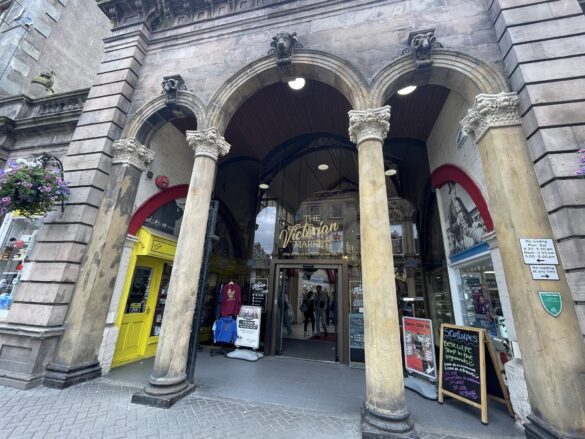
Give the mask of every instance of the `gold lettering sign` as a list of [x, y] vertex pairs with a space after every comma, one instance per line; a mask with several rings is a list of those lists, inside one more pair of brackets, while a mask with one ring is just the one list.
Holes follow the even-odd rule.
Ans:
[[[339, 224], [335, 222], [331, 223], [326, 223], [317, 216], [306, 216], [304, 222], [291, 225], [289, 225], [280, 232], [279, 237], [282, 248], [288, 248], [291, 244], [296, 250], [287, 254], [306, 254], [317, 253], [321, 250], [327, 249], [332, 241], [331, 234], [339, 230]], [[327, 254], [332, 251], [326, 250]]]

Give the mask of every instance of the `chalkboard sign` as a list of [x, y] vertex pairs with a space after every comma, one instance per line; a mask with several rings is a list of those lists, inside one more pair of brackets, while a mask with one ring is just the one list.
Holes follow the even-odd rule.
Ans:
[[468, 329], [448, 327], [442, 327], [441, 337], [442, 357], [441, 367], [442, 381], [442, 389], [478, 404], [482, 403], [481, 392], [481, 374], [483, 370], [480, 360], [484, 355], [481, 331], [474, 329]]
[[360, 313], [351, 313], [349, 316], [349, 357], [350, 363], [365, 363], [364, 340], [364, 315]]
[[[439, 377], [438, 402], [443, 404], [443, 395], [449, 396], [481, 409], [481, 422], [487, 425], [487, 397], [489, 396], [506, 404], [510, 415], [514, 417], [507, 390], [496, 361], [495, 353], [484, 329], [442, 324], [440, 335], [440, 354]], [[486, 362], [486, 347], [489, 357]]]

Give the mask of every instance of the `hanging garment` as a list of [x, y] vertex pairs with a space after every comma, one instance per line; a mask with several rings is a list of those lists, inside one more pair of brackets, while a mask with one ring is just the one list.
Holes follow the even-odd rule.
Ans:
[[220, 343], [233, 344], [237, 338], [237, 329], [236, 320], [230, 316], [226, 316], [216, 320], [214, 324], [212, 329], [214, 338], [214, 343]]
[[232, 283], [228, 283], [222, 288], [221, 301], [221, 317], [230, 315], [234, 316], [238, 315], [240, 309], [241, 303], [241, 291], [239, 285]]

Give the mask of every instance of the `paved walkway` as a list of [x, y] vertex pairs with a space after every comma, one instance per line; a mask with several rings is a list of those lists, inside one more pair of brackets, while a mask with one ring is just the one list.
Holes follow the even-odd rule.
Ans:
[[[346, 388], [349, 394], [355, 394], [357, 388], [363, 385], [363, 373], [341, 365], [317, 363], [281, 358], [264, 358], [256, 364], [219, 357], [209, 357], [209, 353], [200, 356], [197, 369], [201, 387], [169, 410], [151, 408], [130, 403], [131, 395], [139, 388], [138, 383], [146, 377], [136, 371], [149, 371], [150, 362], [138, 363], [129, 368], [120, 369], [105, 377], [61, 391], [42, 387], [24, 391], [0, 386], [0, 437], [13, 439], [36, 438], [165, 438], [193, 438], [210, 439], [231, 437], [256, 439], [347, 438], [359, 438], [359, 397], [350, 399], [346, 405], [328, 403], [345, 397], [339, 389]], [[443, 406], [407, 391], [408, 404], [422, 439], [520, 438], [524, 436], [515, 428], [511, 418], [503, 416], [498, 407], [490, 408], [490, 425], [486, 427], [479, 422], [479, 414], [452, 402]], [[301, 388], [301, 392], [308, 393], [305, 398], [294, 397], [299, 377], [310, 386], [321, 380], [321, 388]], [[264, 400], [276, 392], [278, 400], [272, 403]], [[308, 407], [308, 401], [321, 405], [319, 411]], [[240, 397], [224, 396], [231, 391]], [[329, 377], [330, 385], [323, 381], [323, 376]], [[274, 388], [275, 380], [284, 386]], [[337, 389], [337, 393], [330, 394], [331, 389]]]

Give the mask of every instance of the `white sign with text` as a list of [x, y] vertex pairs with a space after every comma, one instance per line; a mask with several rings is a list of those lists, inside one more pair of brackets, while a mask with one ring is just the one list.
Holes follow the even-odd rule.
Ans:
[[520, 239], [520, 243], [525, 264], [546, 265], [558, 265], [558, 260], [552, 239]]
[[559, 280], [558, 272], [555, 265], [530, 265], [530, 268], [533, 280]]

